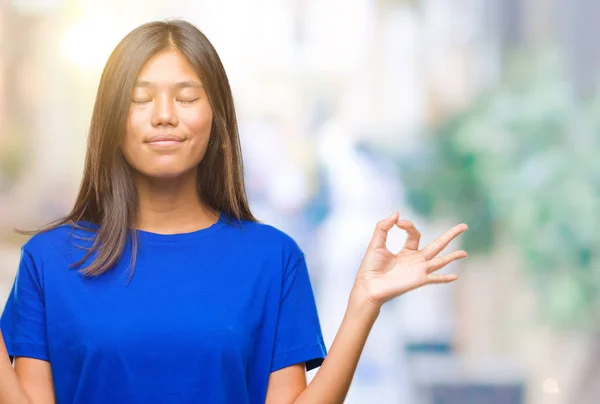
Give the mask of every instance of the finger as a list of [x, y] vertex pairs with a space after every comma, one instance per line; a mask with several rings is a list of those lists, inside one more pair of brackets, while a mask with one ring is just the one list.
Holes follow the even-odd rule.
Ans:
[[453, 227], [433, 242], [424, 248], [422, 251], [426, 259], [430, 260], [436, 256], [455, 238], [462, 233], [468, 229], [467, 225], [463, 223]]
[[437, 257], [429, 261], [428, 260], [428, 264], [427, 273], [431, 273], [436, 271], [442, 268], [451, 262], [460, 259], [468, 257], [466, 251], [460, 250], [461, 251], [456, 251], [445, 255], [441, 257]]
[[377, 248], [385, 248], [386, 245], [387, 235], [389, 231], [394, 225], [398, 218], [399, 214], [400, 213], [396, 212], [389, 217], [378, 222], [376, 226], [370, 243], [368, 247], [372, 249]]
[[419, 249], [419, 245], [421, 234], [416, 228], [412, 222], [408, 220], [399, 220], [395, 223], [398, 227], [406, 231], [407, 235], [407, 239], [404, 246], [405, 249], [416, 251]]
[[426, 284], [438, 284], [449, 283], [454, 281], [458, 279], [458, 276], [455, 274], [429, 274], [428, 276], [427, 274], [427, 279]]

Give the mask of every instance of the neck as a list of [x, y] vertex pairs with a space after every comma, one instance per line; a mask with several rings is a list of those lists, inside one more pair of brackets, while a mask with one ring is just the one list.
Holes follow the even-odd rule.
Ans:
[[136, 179], [136, 184], [138, 195], [138, 213], [137, 228], [146, 231], [165, 234], [172, 234], [189, 232], [209, 227], [217, 221], [219, 213], [204, 203], [198, 191], [196, 174], [195, 173], [175, 178], [165, 179], [160, 179], [145, 177], [138, 175]]

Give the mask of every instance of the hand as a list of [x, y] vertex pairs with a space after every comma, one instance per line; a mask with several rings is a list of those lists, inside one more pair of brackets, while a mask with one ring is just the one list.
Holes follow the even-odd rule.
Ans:
[[[460, 224], [449, 230], [429, 245], [419, 250], [420, 233], [410, 221], [398, 219], [400, 214], [396, 212], [388, 218], [378, 222], [364, 258], [359, 269], [353, 290], [353, 295], [357, 294], [379, 307], [385, 302], [416, 288], [429, 284], [451, 282], [459, 278], [454, 274], [437, 274], [433, 273], [453, 261], [467, 257], [467, 252], [459, 250], [440, 257], [436, 256], [456, 237], [468, 229], [467, 224]], [[388, 250], [386, 246], [387, 234], [394, 225], [406, 231], [408, 236], [404, 247], [399, 253], [395, 254]]]

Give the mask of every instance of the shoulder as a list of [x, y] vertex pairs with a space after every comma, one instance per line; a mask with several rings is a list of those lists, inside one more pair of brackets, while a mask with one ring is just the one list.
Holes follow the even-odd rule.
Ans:
[[232, 220], [229, 227], [242, 243], [251, 245], [254, 251], [261, 251], [263, 254], [280, 257], [284, 261], [284, 265], [292, 265], [305, 256], [303, 252], [293, 237], [280, 229], [272, 225], [260, 222], [244, 221], [236, 221]]
[[241, 231], [245, 231], [249, 236], [256, 240], [260, 240], [275, 245], [287, 248], [298, 248], [296, 241], [288, 234], [282, 230], [272, 225], [264, 223], [244, 221], [241, 226]]
[[44, 256], [50, 253], [65, 252], [69, 251], [74, 246], [87, 244], [95, 234], [92, 228], [87, 229], [70, 224], [64, 224], [54, 228], [37, 233], [30, 238], [22, 247], [22, 252], [33, 257], [39, 257]]

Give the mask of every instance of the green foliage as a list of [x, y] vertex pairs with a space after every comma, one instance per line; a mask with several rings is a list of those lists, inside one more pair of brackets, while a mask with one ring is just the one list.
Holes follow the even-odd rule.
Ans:
[[421, 213], [433, 217], [452, 217], [470, 224], [464, 247], [472, 253], [485, 253], [495, 247], [497, 235], [505, 236], [525, 261], [533, 285], [539, 291], [541, 314], [544, 320], [558, 327], [595, 327], [600, 297], [600, 100], [577, 101], [561, 73], [557, 57], [515, 57], [501, 83], [492, 91], [484, 95], [467, 110], [452, 118], [428, 134], [425, 146], [427, 157], [402, 162], [402, 176], [408, 190], [409, 203]]

